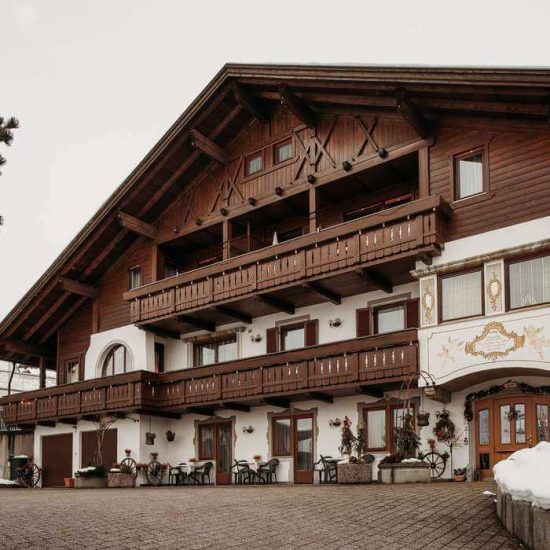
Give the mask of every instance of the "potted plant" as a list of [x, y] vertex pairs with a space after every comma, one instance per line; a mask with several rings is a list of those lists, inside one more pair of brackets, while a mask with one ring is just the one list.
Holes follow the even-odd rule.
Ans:
[[175, 432], [171, 431], [172, 430], [167, 430], [166, 435], [167, 441], [169, 442], [173, 442], [175, 439]]
[[424, 482], [430, 481], [430, 475], [429, 464], [416, 457], [420, 443], [420, 439], [414, 428], [413, 421], [413, 415], [407, 411], [403, 413], [401, 425], [395, 429], [395, 452], [385, 457], [381, 462], [379, 466], [379, 481], [383, 483], [392, 484]]
[[255, 462], [260, 462], [261, 458], [262, 458], [261, 455], [260, 455], [257, 454], [252, 457]]
[[108, 473], [106, 468], [102, 465], [100, 466], [90, 466], [76, 470], [74, 477], [74, 484], [75, 488], [106, 488], [108, 482], [107, 475]]
[[64, 478], [64, 484], [65, 488], [74, 488], [75, 484], [75, 480], [72, 476], [71, 478]]
[[455, 482], [464, 482], [466, 478], [466, 474], [467, 470], [466, 468], [457, 468], [453, 470], [454, 474], [453, 478]]
[[346, 415], [342, 423], [340, 452], [344, 458], [337, 466], [339, 483], [366, 483], [372, 481], [372, 465], [364, 462], [361, 457], [365, 447], [365, 433], [363, 424], [359, 424], [357, 428], [357, 435], [353, 434], [352, 427], [352, 422]]

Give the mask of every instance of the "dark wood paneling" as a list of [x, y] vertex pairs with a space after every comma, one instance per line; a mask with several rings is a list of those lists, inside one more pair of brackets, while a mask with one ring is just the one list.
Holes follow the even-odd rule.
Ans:
[[64, 486], [64, 478], [69, 478], [73, 477], [73, 465], [72, 461], [73, 451], [73, 435], [70, 433], [47, 436], [42, 436], [42, 466], [43, 470], [42, 487], [59, 487]]
[[[97, 446], [97, 430], [85, 431], [81, 433], [81, 467], [95, 466]], [[109, 429], [105, 432], [102, 448], [103, 467], [110, 468], [117, 462], [117, 429]]]

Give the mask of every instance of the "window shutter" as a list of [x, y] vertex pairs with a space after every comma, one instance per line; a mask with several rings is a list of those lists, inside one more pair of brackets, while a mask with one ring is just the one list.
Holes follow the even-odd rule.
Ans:
[[362, 337], [367, 336], [371, 334], [371, 322], [372, 308], [368, 307], [369, 308], [363, 308], [356, 310], [356, 337]]
[[266, 330], [266, 353], [274, 353], [278, 351], [279, 332], [277, 327], [273, 327]]
[[412, 299], [407, 301], [405, 306], [406, 308], [406, 328], [417, 328], [419, 325], [419, 299], [415, 298], [417, 299]]
[[305, 322], [304, 326], [305, 330], [305, 346], [312, 346], [317, 345], [318, 341], [318, 320], [311, 320]]

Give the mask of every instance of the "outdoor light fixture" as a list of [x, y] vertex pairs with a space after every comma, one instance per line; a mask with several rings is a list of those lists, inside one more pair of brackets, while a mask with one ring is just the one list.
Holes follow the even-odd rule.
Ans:
[[253, 433], [254, 429], [251, 425], [247, 426], [243, 426], [242, 430], [244, 434], [245, 433]]
[[338, 427], [341, 425], [342, 421], [337, 417], [333, 419], [329, 419], [329, 425], [332, 427]]
[[256, 343], [261, 342], [262, 338], [263, 337], [259, 334], [253, 335], [253, 333], [250, 337], [251, 342]]
[[340, 318], [337, 318], [329, 320], [329, 326], [332, 328], [337, 328], [341, 326], [342, 325], [342, 321]]

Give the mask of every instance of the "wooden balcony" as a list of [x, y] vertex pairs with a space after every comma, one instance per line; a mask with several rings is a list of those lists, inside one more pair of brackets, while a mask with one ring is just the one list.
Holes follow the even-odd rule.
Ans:
[[245, 410], [249, 407], [275, 401], [283, 406], [292, 400], [315, 399], [331, 400], [335, 396], [363, 393], [381, 395], [383, 388], [398, 388], [406, 375], [417, 370], [418, 350], [416, 329], [409, 329], [401, 332], [355, 339], [255, 357], [204, 367], [169, 372], [161, 375], [146, 371], [139, 371], [8, 396], [1, 398], [2, 418], [7, 425], [25, 425], [94, 418], [101, 414], [139, 413], [166, 416], [176, 416], [182, 413], [200, 411], [212, 415], [217, 407]]
[[439, 254], [444, 243], [444, 220], [450, 210], [440, 196], [430, 196], [401, 206], [332, 227], [202, 268], [150, 284], [126, 293], [124, 297], [130, 301], [132, 321], [138, 324], [148, 324], [165, 319], [184, 317], [189, 313], [215, 309], [217, 305], [230, 302], [243, 306], [240, 311], [255, 316], [262, 313], [246, 302], [259, 294], [271, 294], [294, 287], [302, 287], [310, 282], [320, 281], [324, 285], [339, 280], [340, 287], [335, 289], [336, 295], [345, 295], [346, 290], [358, 286], [342, 280], [343, 275], [371, 268], [393, 265], [388, 271], [399, 284], [408, 276], [408, 270], [413, 268], [416, 257], [429, 258]]

